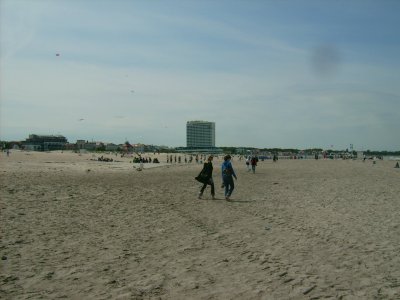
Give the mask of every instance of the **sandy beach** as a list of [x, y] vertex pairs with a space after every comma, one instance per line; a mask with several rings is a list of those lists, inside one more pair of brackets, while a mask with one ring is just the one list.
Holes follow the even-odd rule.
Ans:
[[200, 184], [194, 180], [202, 166], [196, 163], [166, 164], [166, 154], [156, 155], [162, 163], [138, 172], [128, 158], [114, 157], [118, 162], [98, 162], [92, 154], [23, 152], [13, 151], [9, 157], [1, 152], [0, 229], [0, 298], [5, 299], [400, 299], [400, 169], [394, 168], [395, 161], [383, 161], [321, 160], [284, 160], [259, 162], [256, 174], [248, 173], [244, 162], [234, 158], [233, 162], [238, 178], [231, 202], [224, 201], [220, 175], [221, 158], [214, 160], [214, 180], [216, 184], [217, 200], [212, 200], [208, 187], [202, 200], [197, 199]]

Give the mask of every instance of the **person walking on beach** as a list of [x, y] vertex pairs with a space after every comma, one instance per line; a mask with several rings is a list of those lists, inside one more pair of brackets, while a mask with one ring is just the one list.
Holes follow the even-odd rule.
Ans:
[[247, 172], [248, 171], [249, 173], [251, 169], [250, 165], [250, 162], [251, 160], [249, 155], [246, 159]]
[[257, 166], [258, 158], [259, 157], [253, 156], [251, 159], [251, 167], [254, 175], [256, 167]]
[[202, 183], [203, 183], [203, 185], [199, 193], [198, 198], [200, 200], [203, 195], [204, 191], [209, 184], [211, 187], [211, 194], [213, 201], [215, 198], [215, 189], [213, 180], [212, 176], [213, 168], [212, 161], [214, 156], [210, 155], [207, 160], [207, 162], [205, 162], [202, 170], [198, 177], [195, 178]]
[[223, 162], [221, 167], [223, 184], [225, 188], [225, 198], [228, 202], [229, 201], [231, 196], [234, 189], [234, 185], [233, 176], [237, 181], [237, 177], [234, 171], [231, 161], [231, 156], [227, 154], [224, 158], [224, 162]]

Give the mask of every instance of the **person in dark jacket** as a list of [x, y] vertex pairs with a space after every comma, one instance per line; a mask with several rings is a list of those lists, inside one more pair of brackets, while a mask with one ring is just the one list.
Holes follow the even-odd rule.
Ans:
[[258, 158], [257, 156], [253, 156], [251, 159], [251, 165], [253, 173], [255, 173], [256, 165], [257, 167]]
[[215, 189], [213, 180], [212, 176], [213, 170], [213, 166], [212, 162], [214, 156], [210, 155], [207, 160], [208, 161], [204, 163], [203, 169], [200, 174], [200, 175], [203, 179], [202, 181], [203, 185], [201, 188], [200, 193], [199, 191], [198, 199], [201, 199], [205, 189], [206, 189], [207, 185], [211, 185], [211, 194], [213, 201], [215, 198]]
[[224, 158], [224, 162], [222, 164], [221, 168], [223, 185], [225, 188], [225, 199], [230, 202], [230, 197], [234, 189], [234, 185], [233, 176], [237, 181], [237, 177], [233, 169], [231, 162], [231, 156], [227, 154]]

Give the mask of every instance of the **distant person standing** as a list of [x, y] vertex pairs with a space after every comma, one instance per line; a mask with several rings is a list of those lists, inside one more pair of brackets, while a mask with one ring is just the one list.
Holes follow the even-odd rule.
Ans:
[[250, 162], [251, 160], [249, 155], [246, 159], [247, 172], [248, 171], [249, 173], [251, 169]]
[[8, 148], [6, 152], [7, 156], [11, 155], [10, 154], [10, 150]]
[[203, 185], [199, 193], [198, 198], [199, 200], [203, 195], [204, 191], [208, 185], [212, 186], [211, 187], [211, 194], [213, 201], [215, 198], [215, 188], [212, 176], [213, 170], [213, 166], [212, 162], [214, 156], [210, 155], [207, 160], [207, 162], [205, 162], [202, 170], [198, 177], [196, 177], [197, 180], [203, 183]]
[[255, 172], [258, 160], [258, 157], [257, 156], [253, 156], [251, 159], [251, 167], [254, 175]]
[[221, 167], [223, 184], [225, 189], [225, 199], [230, 202], [230, 198], [234, 189], [234, 185], [233, 176], [237, 181], [237, 177], [234, 171], [231, 161], [231, 156], [227, 154], [224, 158], [224, 162], [223, 162]]

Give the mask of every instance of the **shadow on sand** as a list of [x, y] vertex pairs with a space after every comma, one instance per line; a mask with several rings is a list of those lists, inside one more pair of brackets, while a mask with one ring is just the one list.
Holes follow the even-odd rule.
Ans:
[[206, 198], [203, 198], [199, 200], [208, 201], [224, 201], [230, 203], [228, 202], [235, 203], [245, 203], [256, 202], [253, 200], [245, 200], [233, 199], [227, 200], [224, 198], [217, 198], [213, 199], [209, 198], [205, 199]]
[[230, 201], [223, 199], [224, 200], [227, 202], [238, 203], [245, 203], [256, 202], [253, 200], [246, 200], [232, 199], [228, 200]]

